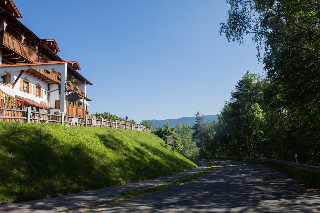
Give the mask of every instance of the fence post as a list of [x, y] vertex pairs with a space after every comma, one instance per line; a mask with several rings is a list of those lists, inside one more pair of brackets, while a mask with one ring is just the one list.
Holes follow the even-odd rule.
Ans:
[[64, 112], [61, 112], [61, 124], [64, 125], [64, 116], [65, 118]]
[[31, 117], [31, 107], [27, 107], [27, 123], [28, 123], [32, 122], [30, 121]]
[[87, 127], [88, 122], [88, 118], [86, 114], [85, 116], [85, 127]]
[[117, 130], [118, 128], [118, 124], [116, 119], [115, 121], [115, 126]]

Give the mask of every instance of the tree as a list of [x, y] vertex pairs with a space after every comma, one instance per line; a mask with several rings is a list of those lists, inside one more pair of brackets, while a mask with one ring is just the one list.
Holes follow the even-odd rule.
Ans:
[[184, 124], [182, 124], [179, 122], [175, 127], [176, 132], [179, 136], [181, 140], [181, 144], [182, 148], [181, 153], [188, 157], [195, 157], [197, 154], [197, 149], [195, 143], [192, 139], [192, 127]]
[[173, 135], [174, 137], [174, 146], [177, 151], [181, 152], [182, 148], [181, 140], [179, 136], [175, 131], [175, 128], [170, 126], [168, 122], [167, 121], [164, 125], [164, 128], [158, 127], [153, 131], [153, 134], [157, 135], [157, 136], [165, 141], [166, 141], [166, 136], [170, 136]]
[[238, 156], [247, 156], [258, 157], [263, 154], [262, 148], [265, 141], [265, 137], [264, 133], [265, 127], [265, 111], [262, 109], [264, 105], [263, 90], [266, 82], [260, 78], [260, 76], [256, 74], [251, 74], [247, 72], [239, 82], [237, 83], [235, 91], [231, 93], [231, 98], [230, 102], [227, 102], [218, 117], [218, 122], [213, 124], [211, 130], [206, 132], [211, 133], [205, 144], [205, 150], [212, 154]]
[[198, 148], [201, 148], [203, 146], [204, 140], [203, 136], [200, 131], [201, 127], [202, 122], [203, 123], [204, 116], [202, 113], [201, 115], [199, 111], [195, 114], [196, 120], [194, 126], [192, 128], [194, 131], [192, 135], [193, 140], [195, 141]]
[[139, 123], [142, 125], [150, 129], [151, 131], [153, 127], [153, 122], [147, 120], [143, 120]]
[[236, 40], [241, 43], [245, 35], [249, 34], [253, 34], [253, 39], [257, 44], [257, 48], [264, 51], [263, 61], [270, 81], [278, 85], [279, 92], [285, 100], [286, 107], [293, 108], [297, 108], [302, 114], [306, 106], [311, 109], [305, 114], [311, 118], [319, 112], [318, 107], [313, 107], [319, 105], [320, 77], [318, 74], [320, 69], [320, 61], [318, 60], [320, 55], [320, 30], [319, 26], [320, 20], [319, 12], [320, 8], [320, 4], [318, 0], [257, 0], [250, 1], [244, 0], [228, 0], [227, 2], [231, 5], [227, 22], [221, 24], [220, 32], [225, 34], [228, 40]]
[[[292, 140], [288, 144], [292, 152], [298, 153], [301, 161], [315, 164], [319, 164], [320, 160], [320, 133], [318, 130], [320, 127], [320, 78], [319, 74], [320, 68], [320, 27], [319, 29], [320, 18], [319, 14], [320, 8], [319, 0], [254, 0], [250, 1], [244, 0], [227, 0], [231, 7], [228, 13], [228, 18], [226, 22], [221, 24], [220, 32], [225, 34], [229, 41], [237, 41], [242, 43], [245, 35], [252, 34], [253, 38], [257, 45], [259, 59], [263, 61], [265, 70], [267, 71], [267, 77], [274, 90], [273, 99], [278, 99], [271, 104], [278, 104], [277, 108], [282, 112], [280, 116], [290, 123], [286, 128], [280, 128], [285, 140]], [[275, 110], [267, 116], [270, 121], [276, 118], [269, 115], [276, 115]], [[263, 55], [259, 54], [263, 51]]]
[[106, 119], [117, 120], [122, 121], [126, 121], [128, 122], [133, 124], [137, 123], [133, 120], [129, 120], [129, 121], [126, 120], [128, 119], [119, 117], [116, 115], [114, 115], [108, 112], [99, 113], [97, 112], [93, 114], [92, 115], [92, 116], [101, 117]]

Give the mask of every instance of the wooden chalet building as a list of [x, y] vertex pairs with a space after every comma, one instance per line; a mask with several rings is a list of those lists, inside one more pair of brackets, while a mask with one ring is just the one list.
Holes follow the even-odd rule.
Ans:
[[[0, 0], [0, 80], [0, 97], [2, 106], [6, 100], [4, 96], [9, 96], [19, 100], [25, 106], [48, 109], [55, 111], [60, 111], [72, 115], [80, 116], [89, 114], [87, 107], [90, 100], [87, 96], [86, 85], [92, 85], [92, 83], [79, 73], [81, 69], [77, 61], [64, 61], [56, 54], [61, 51], [54, 39], [41, 39], [17, 19], [23, 18], [12, 0]], [[77, 102], [68, 102], [65, 97], [70, 93], [77, 93], [80, 98]]]

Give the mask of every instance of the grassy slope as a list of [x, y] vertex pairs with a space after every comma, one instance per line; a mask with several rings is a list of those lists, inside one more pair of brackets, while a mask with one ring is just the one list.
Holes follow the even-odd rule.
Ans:
[[26, 124], [0, 123], [0, 202], [12, 201], [38, 198], [53, 195], [74, 192], [86, 189], [91, 189], [142, 180], [174, 173], [193, 168], [195, 164], [178, 153], [172, 153], [169, 148], [163, 148], [160, 144], [164, 142], [153, 134], [126, 130], [120, 130], [105, 128], [65, 127], [60, 125], [44, 124]]

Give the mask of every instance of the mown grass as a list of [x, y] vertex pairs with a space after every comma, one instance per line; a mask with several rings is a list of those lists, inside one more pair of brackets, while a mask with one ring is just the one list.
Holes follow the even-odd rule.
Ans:
[[119, 130], [106, 128], [76, 127], [65, 127], [60, 125], [46, 124], [32, 124], [0, 123], [0, 202], [6, 202], [33, 199], [91, 189], [143, 180], [179, 172], [196, 167], [194, 163], [178, 153], [172, 153], [169, 148], [162, 147], [163, 141], [152, 134], [128, 130]]
[[[265, 161], [248, 159], [240, 159], [230, 158], [229, 160], [239, 161], [243, 162], [254, 163], [268, 166], [273, 168], [279, 171], [293, 179], [300, 183], [304, 184], [310, 188], [316, 189], [320, 189], [320, 173], [315, 172], [297, 168], [293, 166], [283, 164], [274, 162]], [[226, 161], [226, 158], [221, 159]]]

